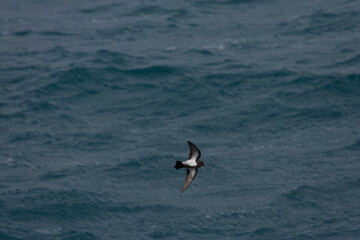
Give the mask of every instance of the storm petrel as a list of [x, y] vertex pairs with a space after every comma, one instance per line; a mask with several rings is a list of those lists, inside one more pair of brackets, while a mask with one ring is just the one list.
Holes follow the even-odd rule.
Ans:
[[188, 144], [190, 149], [190, 153], [188, 159], [188, 160], [181, 162], [183, 161], [176, 161], [174, 168], [178, 169], [183, 168], [187, 168], [187, 173], [181, 192], [184, 192], [191, 183], [197, 174], [199, 168], [206, 165], [201, 161], [198, 159], [202, 156], [200, 151], [192, 142], [188, 141]]

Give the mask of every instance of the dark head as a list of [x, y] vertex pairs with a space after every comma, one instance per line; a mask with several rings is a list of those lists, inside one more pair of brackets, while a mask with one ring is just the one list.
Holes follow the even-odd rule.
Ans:
[[198, 163], [199, 168], [200, 167], [205, 166], [204, 162], [200, 161]]

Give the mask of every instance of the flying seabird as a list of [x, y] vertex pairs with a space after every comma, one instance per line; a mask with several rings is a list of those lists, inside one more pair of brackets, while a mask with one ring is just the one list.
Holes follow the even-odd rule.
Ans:
[[173, 167], [177, 169], [183, 168], [187, 168], [187, 173], [181, 192], [184, 192], [191, 183], [197, 174], [199, 168], [206, 165], [201, 161], [198, 159], [201, 157], [201, 153], [199, 149], [191, 142], [187, 140], [190, 150], [190, 152], [188, 160], [181, 162], [183, 161], [176, 161], [176, 163]]

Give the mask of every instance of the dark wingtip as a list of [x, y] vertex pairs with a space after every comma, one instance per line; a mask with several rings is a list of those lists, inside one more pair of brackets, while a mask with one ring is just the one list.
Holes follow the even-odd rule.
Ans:
[[191, 146], [195, 146], [196, 147], [194, 143], [190, 141], [187, 141], [188, 145]]
[[199, 156], [198, 154], [197, 160], [198, 159], [201, 157], [201, 153], [197, 146], [193, 143], [191, 141], [187, 141], [189, 146], [190, 150], [189, 158], [191, 158], [193, 153], [196, 152], [198, 152]]

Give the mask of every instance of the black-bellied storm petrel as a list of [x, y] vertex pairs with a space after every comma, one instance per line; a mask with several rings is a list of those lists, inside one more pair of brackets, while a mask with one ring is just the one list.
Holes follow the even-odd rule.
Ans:
[[198, 159], [202, 156], [200, 151], [192, 142], [188, 141], [189, 149], [190, 147], [190, 152], [188, 160], [181, 162], [183, 161], [176, 161], [176, 165], [173, 167], [177, 169], [183, 168], [187, 168], [187, 173], [185, 181], [181, 190], [181, 192], [184, 192], [191, 183], [197, 174], [199, 168], [206, 165], [201, 161]]

